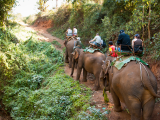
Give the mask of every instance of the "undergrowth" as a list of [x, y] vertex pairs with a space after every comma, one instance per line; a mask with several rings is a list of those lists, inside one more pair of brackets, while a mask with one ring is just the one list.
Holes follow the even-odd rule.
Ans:
[[[79, 82], [74, 80], [69, 76], [64, 73], [64, 64], [63, 53], [56, 50], [54, 46], [51, 43], [38, 41], [38, 37], [36, 32], [27, 30], [23, 27], [15, 23], [13, 26], [7, 26], [10, 27], [6, 30], [0, 30], [0, 40], [1, 44], [0, 53], [0, 61], [1, 69], [0, 67], [1, 87], [1, 91], [3, 92], [3, 96], [1, 95], [3, 102], [6, 107], [6, 110], [10, 112], [12, 118], [16, 120], [28, 119], [33, 120], [49, 120], [53, 119], [56, 120], [81, 118], [77, 116], [83, 115], [86, 112], [85, 116], [93, 119], [97, 119], [97, 114], [100, 119], [108, 119], [99, 112], [95, 112], [89, 115], [86, 111], [90, 106], [91, 90], [83, 85], [79, 84]], [[15, 42], [16, 38], [18, 39], [18, 42]]]
[[60, 48], [61, 48], [61, 44], [57, 41], [52, 41], [51, 43], [55, 45]]

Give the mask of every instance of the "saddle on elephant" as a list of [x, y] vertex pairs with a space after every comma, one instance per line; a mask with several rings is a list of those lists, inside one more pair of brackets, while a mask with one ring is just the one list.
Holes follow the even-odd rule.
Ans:
[[77, 36], [68, 36], [66, 34], [66, 36], [67, 41], [74, 40], [79, 40], [77, 38], [79, 37]]
[[92, 53], [92, 54], [96, 52], [101, 52], [102, 54], [102, 51], [100, 49], [96, 48], [96, 49], [88, 47], [86, 47], [83, 51], [86, 53]]
[[148, 66], [149, 68], [149, 65], [144, 61], [137, 56], [122, 56], [118, 57], [114, 60], [112, 61], [110, 65], [113, 66], [119, 70], [123, 68], [121, 67], [125, 67], [127, 64], [128, 63], [132, 61], [136, 61], [137, 63], [140, 62], [143, 64]]
[[[143, 55], [143, 53], [135, 53], [133, 48], [132, 50], [132, 47], [129, 45], [121, 45], [118, 47], [116, 47], [115, 54], [116, 52], [118, 56], [122, 56], [120, 55], [127, 56], [133, 56], [138, 55], [136, 56], [142, 57]], [[129, 50], [125, 51], [127, 50], [123, 50], [122, 51], [121, 46], [125, 46], [128, 47]]]
[[99, 46], [99, 47], [93, 43], [88, 43], [91, 45], [88, 47], [95, 49], [100, 49], [101, 51], [102, 47], [103, 46]]

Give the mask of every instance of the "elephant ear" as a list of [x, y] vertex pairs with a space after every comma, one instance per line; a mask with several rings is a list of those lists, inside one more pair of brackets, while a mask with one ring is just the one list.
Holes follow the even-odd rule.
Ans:
[[79, 55], [78, 51], [76, 49], [73, 54], [74, 58], [74, 59], [78, 59]]
[[68, 41], [66, 39], [64, 42], [65, 47], [66, 46]]
[[106, 63], [106, 65], [105, 76], [107, 74], [111, 63], [109, 59]]

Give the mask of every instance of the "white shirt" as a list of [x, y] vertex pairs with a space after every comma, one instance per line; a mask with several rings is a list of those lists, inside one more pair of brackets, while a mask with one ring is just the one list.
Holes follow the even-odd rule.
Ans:
[[132, 49], [134, 47], [134, 43], [137, 39], [135, 37], [132, 41]]
[[68, 29], [68, 34], [72, 34], [72, 30], [70, 29]]
[[101, 37], [99, 36], [95, 36], [95, 38], [94, 38], [98, 44], [101, 44]]
[[77, 29], [75, 27], [73, 30], [74, 35], [75, 34], [77, 34]]

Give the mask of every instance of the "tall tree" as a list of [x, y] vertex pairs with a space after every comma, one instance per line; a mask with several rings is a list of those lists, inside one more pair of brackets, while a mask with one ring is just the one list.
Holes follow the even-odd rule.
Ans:
[[148, 38], [149, 40], [151, 36], [150, 35], [150, 29], [151, 17], [151, 2], [149, 1], [148, 3], [149, 9], [148, 22]]
[[15, 3], [16, 3], [16, 0], [0, 0], [0, 26], [3, 26], [4, 24], [4, 22], [8, 15], [8, 11], [10, 11]]
[[39, 5], [38, 9], [43, 12], [45, 11], [48, 6], [46, 6], [46, 2], [50, 0], [40, 0], [36, 3]]

